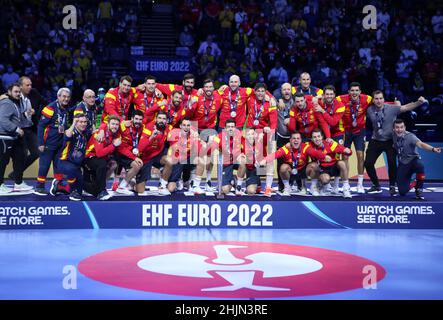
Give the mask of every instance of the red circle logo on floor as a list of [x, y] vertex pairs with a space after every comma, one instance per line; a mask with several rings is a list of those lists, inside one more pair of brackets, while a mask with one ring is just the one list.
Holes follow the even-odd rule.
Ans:
[[306, 246], [260, 242], [210, 241], [208, 242], [191, 242], [152, 244], [106, 251], [84, 259], [79, 264], [79, 271], [86, 276], [97, 281], [120, 287], [164, 294], [221, 298], [269, 298], [302, 296], [323, 294], [363, 288], [374, 284], [384, 278], [386, 273], [383, 267], [373, 261], [357, 256], [337, 251]]

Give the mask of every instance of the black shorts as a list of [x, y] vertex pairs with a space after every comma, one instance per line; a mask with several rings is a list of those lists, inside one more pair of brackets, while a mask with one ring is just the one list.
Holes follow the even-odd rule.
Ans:
[[171, 175], [168, 182], [175, 182], [179, 181], [183, 172], [183, 171], [187, 170], [191, 171], [197, 166], [193, 164], [184, 164], [178, 163], [173, 166], [173, 167]]
[[238, 164], [232, 164], [230, 165], [224, 166], [223, 169], [222, 186], [231, 185], [231, 181], [233, 180], [233, 172], [234, 170], [238, 170]]
[[366, 133], [365, 129], [363, 129], [357, 134], [356, 134], [349, 132], [345, 132], [345, 137], [344, 146], [347, 148], [351, 148], [352, 144], [353, 143], [354, 143], [355, 149], [358, 151], [365, 151]]
[[134, 160], [131, 159], [123, 155], [117, 153], [115, 156], [115, 159], [120, 166], [126, 169], [130, 169], [131, 168], [131, 164]]
[[260, 178], [257, 174], [257, 169], [255, 168], [252, 170], [247, 169], [246, 172], [246, 187], [248, 187], [250, 185], [261, 185]]
[[320, 174], [329, 174], [330, 177], [333, 177], [340, 176], [340, 170], [336, 162], [334, 165], [327, 167], [325, 167], [319, 166], [320, 172]]
[[136, 183], [140, 183], [145, 182], [151, 179], [151, 172], [152, 166], [156, 167], [158, 169], [162, 167], [162, 166], [160, 162], [163, 155], [161, 152], [159, 155], [149, 161], [148, 163], [144, 164], [138, 173], [136, 177]]

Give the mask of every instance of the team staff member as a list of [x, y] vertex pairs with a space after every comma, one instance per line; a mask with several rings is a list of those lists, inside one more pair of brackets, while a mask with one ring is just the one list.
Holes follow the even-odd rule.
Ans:
[[309, 73], [305, 72], [302, 72], [299, 78], [300, 85], [292, 88], [292, 94], [301, 93], [305, 95], [313, 96], [313, 97], [317, 96], [321, 96], [323, 94], [323, 90], [314, 86], [311, 86], [311, 78]]
[[146, 125], [142, 132], [139, 145], [141, 157], [143, 162], [143, 166], [136, 178], [136, 189], [137, 193], [142, 193], [145, 191], [146, 183], [151, 177], [151, 168], [153, 166], [159, 169], [163, 167], [160, 180], [160, 186], [157, 192], [161, 195], [170, 195], [170, 193], [167, 189], [167, 182], [172, 170], [172, 164], [167, 161], [167, 150], [166, 146], [168, 137], [170, 137], [170, 131], [173, 129], [171, 125], [167, 125], [167, 114], [163, 111], [158, 111], [155, 122], [152, 122]]
[[14, 189], [16, 191], [21, 191], [30, 190], [33, 188], [23, 184], [22, 180], [23, 172], [23, 164], [25, 156], [24, 151], [24, 145], [23, 141], [24, 131], [20, 127], [21, 124], [20, 119], [20, 87], [18, 83], [16, 83], [9, 86], [6, 98], [0, 101], [0, 193], [9, 193], [13, 190], [5, 185], [4, 184], [4, 177], [5, 171], [11, 157], [12, 158], [14, 170], [16, 172]]
[[52, 185], [50, 192], [52, 195], [56, 195], [59, 190], [70, 192], [69, 200], [80, 201], [83, 189], [83, 174], [81, 168], [82, 163], [85, 157], [86, 147], [88, 140], [85, 131], [88, 124], [88, 119], [86, 115], [82, 114], [78, 114], [74, 116], [73, 123], [70, 128], [65, 131], [63, 147], [60, 157], [60, 172], [66, 176], [68, 185], [66, 185], [64, 180], [60, 180], [54, 179]]
[[96, 97], [94, 91], [90, 89], [85, 89], [83, 96], [83, 100], [75, 106], [74, 112], [74, 116], [78, 114], [83, 114], [87, 116], [88, 120], [88, 124], [85, 133], [89, 138], [95, 130], [97, 112], [96, 107], [95, 101]]
[[406, 127], [404, 122], [401, 118], [394, 121], [394, 132], [393, 139], [394, 147], [397, 153], [398, 159], [397, 184], [400, 196], [406, 195], [410, 188], [410, 184], [413, 173], [416, 175], [415, 188], [416, 198], [420, 200], [424, 200], [423, 194], [423, 188], [425, 177], [424, 163], [421, 159], [417, 149], [417, 147], [422, 149], [440, 154], [441, 152], [441, 148], [436, 148], [419, 140], [413, 133], [406, 131]]
[[116, 115], [120, 117], [121, 121], [129, 120], [130, 107], [133, 102], [138, 96], [136, 89], [131, 87], [133, 80], [130, 76], [127, 75], [120, 78], [119, 86], [111, 89], [106, 93], [104, 103], [104, 110], [102, 116], [102, 122], [108, 122], [108, 115]]
[[[271, 162], [275, 159], [283, 158], [283, 163], [279, 171], [279, 175], [280, 175], [284, 184], [284, 191], [282, 195], [289, 196], [291, 192], [290, 179], [292, 175], [297, 180], [305, 181], [306, 177], [312, 175], [312, 166], [308, 166], [309, 157], [327, 161], [331, 161], [331, 157], [313, 148], [311, 144], [302, 142], [302, 136], [300, 132], [296, 131], [291, 134], [290, 142], [286, 145], [280, 148], [273, 154], [267, 156], [264, 161], [260, 162], [262, 166], [265, 162]], [[305, 189], [305, 186], [301, 186], [301, 190]]]
[[315, 129], [320, 127], [325, 134], [327, 138], [330, 138], [330, 134], [329, 127], [320, 113], [315, 111], [313, 101], [311, 96], [306, 96], [301, 93], [297, 93], [294, 97], [294, 105], [290, 112], [290, 120], [288, 124], [288, 129], [292, 132], [296, 130], [303, 133], [305, 139], [311, 136], [311, 132]]
[[[358, 174], [357, 193], [365, 193], [365, 190], [363, 186], [364, 174], [364, 154], [366, 137], [365, 139], [366, 131], [365, 132], [366, 121], [366, 111], [372, 101], [372, 97], [362, 93], [360, 83], [356, 82], [352, 82], [349, 86], [348, 94], [339, 96], [336, 99], [345, 105], [345, 111], [343, 117], [343, 121], [345, 132], [345, 137], [344, 146], [350, 149], [353, 143], [355, 146], [357, 157], [357, 170]], [[345, 156], [345, 161], [347, 166], [349, 172], [349, 165], [348, 158]]]
[[84, 163], [84, 187], [85, 191], [97, 197], [98, 200], [108, 200], [111, 196], [106, 189], [106, 183], [112, 173], [116, 168], [116, 164], [112, 157], [117, 148], [121, 143], [120, 122], [120, 118], [114, 114], [108, 117], [108, 122], [103, 129], [104, 131], [104, 139], [100, 143], [96, 138], [97, 134], [94, 134], [89, 140], [86, 149], [86, 153]]
[[67, 128], [68, 106], [71, 96], [71, 91], [67, 88], [60, 88], [57, 93], [57, 100], [49, 104], [42, 110], [41, 119], [38, 124], [38, 130], [37, 135], [39, 146], [40, 155], [39, 160], [39, 165], [37, 181], [35, 192], [38, 195], [48, 195], [48, 192], [45, 188], [46, 177], [52, 161], [53, 165], [54, 177], [57, 180], [62, 180], [63, 176], [58, 168], [60, 154], [63, 144], [63, 140], [65, 129]]
[[365, 166], [367, 173], [370, 178], [373, 185], [366, 193], [380, 193], [382, 192], [375, 168], [375, 162], [382, 153], [385, 152], [388, 160], [389, 187], [391, 196], [396, 193], [395, 187], [396, 179], [396, 154], [393, 145], [393, 124], [398, 114], [412, 110], [426, 102], [426, 98], [420, 97], [417, 102], [410, 103], [402, 106], [386, 104], [384, 98], [383, 92], [378, 90], [373, 93], [374, 100], [373, 104], [368, 108], [367, 113], [373, 128], [373, 133], [366, 152]]
[[[312, 132], [311, 139], [313, 143], [312, 145], [314, 149], [326, 155], [330, 156], [331, 161], [328, 161], [317, 158], [319, 163], [318, 170], [318, 176], [320, 181], [323, 186], [328, 185], [332, 176], [336, 177], [341, 176], [343, 183], [343, 198], [352, 198], [348, 177], [348, 171], [345, 162], [341, 160], [339, 155], [345, 155], [350, 156], [353, 152], [348, 148], [343, 146], [334, 141], [330, 142], [324, 140], [323, 135], [320, 129], [314, 129]], [[315, 196], [319, 196], [318, 187], [316, 184], [316, 179], [313, 179], [313, 185], [310, 192]], [[335, 189], [333, 193], [337, 194], [339, 189]]]

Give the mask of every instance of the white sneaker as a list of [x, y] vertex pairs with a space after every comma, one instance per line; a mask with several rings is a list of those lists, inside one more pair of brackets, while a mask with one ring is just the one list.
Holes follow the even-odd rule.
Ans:
[[305, 187], [301, 187], [303, 188], [298, 192], [300, 195], [307, 195], [308, 193], [307, 189]]
[[340, 192], [339, 187], [333, 187], [331, 191], [332, 196], [333, 195], [337, 195], [341, 193]]
[[8, 187], [4, 184], [4, 183], [0, 185], [0, 193], [4, 194], [9, 193], [13, 191], [13, 189]]
[[296, 193], [298, 193], [300, 191], [297, 185], [292, 185], [291, 190], [291, 192]]
[[327, 185], [323, 186], [320, 190], [320, 195], [323, 196], [327, 196], [331, 195], [331, 192], [329, 190]]
[[292, 187], [287, 188], [289, 187], [285, 187], [283, 192], [282, 195], [285, 196], [291, 196], [292, 189], [290, 188]]
[[135, 195], [134, 194], [129, 188], [118, 187], [116, 191], [115, 192], [119, 194], [131, 195]]
[[216, 192], [216, 188], [212, 186], [212, 183], [208, 181], [205, 186], [205, 190], [208, 192]]
[[314, 196], [320, 196], [320, 194], [317, 186], [312, 186], [310, 189], [310, 193]]
[[351, 192], [350, 191], [350, 187], [344, 187], [343, 190], [343, 197], [346, 198], [352, 198]]
[[205, 194], [205, 191], [200, 188], [200, 186], [195, 186], [197, 187], [193, 187], [190, 189], [190, 193], [191, 192], [198, 195]]
[[325, 193], [331, 193], [333, 188], [331, 184], [332, 183], [327, 183], [324, 187], [323, 185], [322, 191], [323, 189]]
[[159, 186], [158, 190], [159, 195], [167, 196], [172, 194], [170, 192], [167, 188], [160, 187]]
[[178, 190], [176, 191], [182, 191], [184, 188], [183, 180], [180, 179], [177, 183], [176, 185], [177, 185], [176, 189]]
[[14, 184], [13, 192], [14, 191], [28, 191], [33, 190], [33, 187], [28, 185], [23, 181], [21, 184]]
[[365, 194], [365, 190], [363, 186], [364, 185], [358, 184], [357, 187], [357, 193], [361, 194]]

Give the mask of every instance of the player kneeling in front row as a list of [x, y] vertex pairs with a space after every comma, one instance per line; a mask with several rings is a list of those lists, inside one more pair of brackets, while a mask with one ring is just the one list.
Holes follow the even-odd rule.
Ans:
[[421, 142], [413, 133], [406, 131], [406, 127], [404, 122], [401, 118], [394, 121], [394, 134], [393, 138], [394, 146], [397, 152], [398, 157], [397, 184], [400, 196], [406, 195], [410, 188], [410, 184], [412, 175], [416, 175], [415, 187], [416, 199], [425, 200], [422, 194], [425, 176], [424, 165], [417, 150], [417, 147], [440, 154], [441, 152], [441, 148], [435, 148], [428, 144]]
[[277, 158], [283, 158], [283, 163], [279, 171], [280, 176], [284, 185], [284, 190], [283, 195], [288, 196], [291, 194], [291, 187], [290, 185], [291, 175], [294, 180], [304, 181], [301, 187], [302, 192], [306, 193], [306, 189], [304, 183], [307, 177], [315, 174], [317, 168], [316, 164], [308, 164], [308, 157], [320, 159], [326, 162], [331, 161], [331, 157], [315, 149], [308, 143], [302, 143], [302, 137], [300, 132], [297, 131], [292, 133], [290, 138], [290, 142], [277, 150], [274, 154], [268, 155], [260, 164], [262, 165], [266, 163], [272, 162]]
[[[314, 129], [311, 135], [312, 145], [314, 149], [326, 155], [330, 155], [331, 161], [328, 162], [324, 159], [317, 158], [319, 164], [316, 170], [315, 178], [312, 181], [311, 194], [315, 196], [321, 195], [319, 194], [318, 179], [321, 181], [322, 187], [328, 184], [333, 176], [337, 179], [340, 177], [343, 179], [343, 196], [346, 198], [351, 198], [352, 196], [350, 191], [350, 187], [348, 179], [348, 171], [345, 162], [340, 159], [339, 155], [343, 154], [344, 155], [349, 156], [353, 153], [350, 149], [343, 146], [334, 141], [330, 142], [323, 140], [323, 135], [321, 129]], [[339, 193], [336, 183], [332, 192], [334, 195]]]

